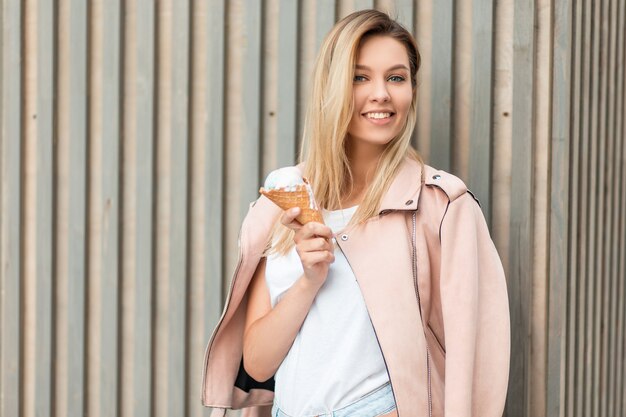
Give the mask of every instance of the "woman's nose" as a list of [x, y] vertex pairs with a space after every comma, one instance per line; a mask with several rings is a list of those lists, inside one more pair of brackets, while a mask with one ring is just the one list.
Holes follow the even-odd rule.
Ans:
[[386, 82], [382, 81], [377, 81], [379, 82], [372, 83], [372, 90], [370, 96], [370, 100], [377, 102], [386, 102], [390, 100], [390, 96], [387, 87]]

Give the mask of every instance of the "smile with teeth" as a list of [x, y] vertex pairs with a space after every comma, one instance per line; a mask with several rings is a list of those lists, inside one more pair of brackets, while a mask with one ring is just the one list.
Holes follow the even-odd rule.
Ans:
[[366, 113], [366, 117], [370, 119], [383, 119], [391, 117], [392, 113], [382, 112], [373, 112], [369, 113]]

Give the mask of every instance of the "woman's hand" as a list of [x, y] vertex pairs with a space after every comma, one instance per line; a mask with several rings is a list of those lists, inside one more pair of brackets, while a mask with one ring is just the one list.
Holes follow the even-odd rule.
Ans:
[[294, 242], [304, 270], [304, 275], [307, 281], [315, 286], [320, 287], [325, 281], [327, 276], [330, 263], [334, 262], [334, 247], [332, 243], [332, 230], [327, 226], [317, 222], [310, 222], [303, 226], [295, 219], [300, 213], [300, 208], [294, 208], [285, 211], [281, 218], [282, 224], [295, 231]]

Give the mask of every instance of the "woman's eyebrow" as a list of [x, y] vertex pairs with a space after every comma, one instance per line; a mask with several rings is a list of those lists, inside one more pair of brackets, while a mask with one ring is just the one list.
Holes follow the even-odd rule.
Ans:
[[[408, 71], [409, 71], [409, 69], [406, 65], [402, 64], [397, 64], [399, 65], [395, 65], [387, 69], [387, 71], [391, 71], [399, 69], [404, 69]], [[367, 66], [359, 64], [356, 64], [355, 67], [356, 69], [365, 70], [371, 70], [371, 68]]]

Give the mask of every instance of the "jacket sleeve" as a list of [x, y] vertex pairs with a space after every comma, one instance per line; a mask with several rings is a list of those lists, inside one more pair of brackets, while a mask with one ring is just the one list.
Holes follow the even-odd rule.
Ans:
[[483, 215], [478, 205], [468, 192], [449, 203], [440, 228], [441, 255], [440, 284], [446, 353], [445, 366], [445, 417], [501, 417], [504, 408], [508, 383], [510, 348], [510, 326], [508, 298], [504, 273], [500, 259], [491, 238]]

